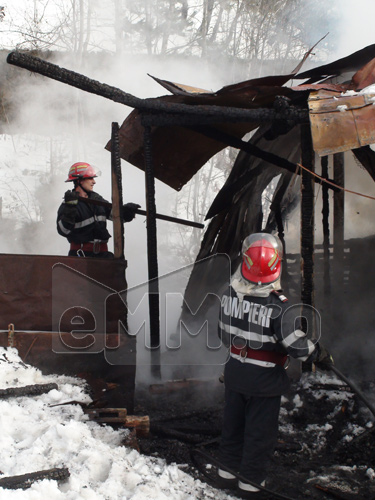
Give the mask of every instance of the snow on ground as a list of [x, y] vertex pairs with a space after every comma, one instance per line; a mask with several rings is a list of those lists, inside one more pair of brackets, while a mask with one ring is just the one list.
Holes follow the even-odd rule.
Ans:
[[70, 472], [70, 479], [60, 484], [53, 480], [45, 480], [34, 483], [28, 490], [11, 490], [0, 488], [0, 500], [123, 500], [127, 499], [182, 500], [208, 499], [225, 500], [231, 497], [193, 478], [182, 471], [178, 464], [168, 465], [160, 458], [146, 457], [122, 444], [128, 430], [117, 430], [89, 421], [79, 405], [52, 406], [69, 401], [90, 402], [82, 380], [63, 376], [44, 376], [38, 369], [22, 363], [15, 348], [0, 348], [0, 389], [36, 384], [56, 383], [59, 389], [40, 396], [11, 398], [0, 400], [0, 477], [19, 475], [59, 467], [67, 467]]

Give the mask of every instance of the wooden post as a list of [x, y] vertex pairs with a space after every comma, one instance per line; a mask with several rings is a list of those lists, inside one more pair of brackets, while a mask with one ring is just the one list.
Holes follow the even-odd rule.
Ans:
[[[335, 282], [337, 285], [339, 290], [341, 290], [344, 282], [344, 209], [345, 193], [343, 189], [334, 193], [334, 266]], [[341, 187], [345, 187], [344, 164], [344, 153], [338, 153], [334, 155], [333, 168], [334, 166], [334, 182]]]
[[119, 127], [118, 123], [112, 122], [112, 135], [111, 142], [112, 146], [111, 151], [111, 162], [112, 184], [112, 215], [114, 235], [114, 258], [124, 259], [124, 230], [121, 212], [123, 203], [122, 196], [121, 160], [119, 150]]
[[146, 125], [144, 135], [145, 169], [146, 199], [147, 225], [147, 247], [148, 259], [149, 291], [150, 338], [151, 356], [151, 368], [152, 374], [158, 378], [161, 378], [160, 365], [160, 329], [159, 306], [159, 290], [158, 271], [157, 248], [156, 212], [155, 197], [155, 183], [153, 163], [152, 150], [151, 128]]
[[[331, 288], [330, 279], [330, 251], [329, 247], [330, 241], [329, 218], [329, 195], [327, 183], [323, 183], [322, 188], [322, 214], [323, 236], [323, 266], [324, 294], [326, 297], [329, 296]], [[322, 178], [328, 179], [328, 157], [326, 156], [321, 159]]]
[[[301, 299], [303, 304], [314, 306], [314, 261], [313, 257], [314, 251], [314, 183], [313, 176], [304, 170], [302, 172], [301, 195], [301, 275], [302, 279], [301, 288]], [[301, 157], [302, 165], [313, 172], [315, 171], [314, 160], [314, 154], [310, 129], [310, 125], [301, 125], [301, 142], [302, 152]]]
[[[301, 301], [304, 306], [310, 306], [314, 307], [314, 183], [313, 176], [302, 168], [301, 178]], [[315, 161], [310, 126], [303, 124], [301, 127], [301, 164], [314, 173], [315, 170]], [[309, 338], [315, 338], [315, 326], [311, 307], [302, 307], [303, 317], [307, 319], [303, 321], [304, 330], [308, 326]], [[302, 370], [307, 371], [311, 371], [311, 365], [303, 363]]]

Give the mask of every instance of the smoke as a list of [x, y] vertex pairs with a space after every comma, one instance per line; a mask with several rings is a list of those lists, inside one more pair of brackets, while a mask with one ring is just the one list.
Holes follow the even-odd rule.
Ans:
[[355, 2], [348, 0], [341, 0], [336, 2], [339, 13], [339, 25], [337, 31], [337, 47], [335, 57], [339, 58], [343, 57], [374, 43], [373, 28], [373, 21], [375, 14], [375, 4], [368, 0], [359, 0]]
[[[111, 122], [122, 123], [132, 109], [95, 95], [88, 94], [63, 84], [6, 64], [3, 52], [1, 68], [4, 74], [18, 74], [17, 85], [11, 89], [11, 107], [9, 111], [10, 124], [4, 127], [0, 142], [2, 154], [0, 161], [0, 195], [3, 199], [1, 253], [14, 253], [67, 255], [69, 244], [56, 232], [56, 214], [65, 191], [72, 186], [65, 183], [69, 166], [76, 161], [87, 161], [98, 167], [102, 174], [97, 180], [95, 190], [107, 200], [111, 200], [110, 153], [103, 148], [111, 137]], [[141, 98], [158, 96], [167, 93], [147, 73], [170, 80], [215, 90], [230, 82], [226, 81], [225, 68], [194, 58], [177, 58], [173, 61], [155, 57], [139, 57], [125, 56], [118, 58], [101, 54], [88, 55], [81, 66], [77, 66], [76, 55], [66, 53], [55, 53], [53, 62], [61, 66], [81, 73], [98, 81], [112, 85]], [[145, 217], [137, 215], [135, 220], [125, 226], [125, 254], [128, 264], [126, 277], [130, 290], [138, 286], [147, 291], [148, 270], [147, 265], [147, 239]], [[123, 194], [124, 202], [132, 201], [146, 208], [144, 172], [122, 160]], [[158, 220], [158, 240], [159, 244], [158, 261], [160, 275], [179, 269], [185, 262], [175, 254], [173, 247], [161, 250], [160, 245], [170, 231], [170, 223]], [[159, 213], [170, 214], [175, 204], [176, 191], [156, 180], [156, 206]], [[162, 339], [166, 330], [171, 331], [176, 328], [180, 306], [167, 316], [169, 324], [161, 323]], [[148, 316], [148, 307], [139, 307], [129, 323], [135, 330], [140, 321]], [[144, 362], [147, 366], [149, 353], [140, 338], [138, 357], [141, 367]], [[145, 381], [150, 375], [150, 366], [138, 370], [139, 377]], [[181, 294], [186, 283], [186, 279], [180, 282]], [[130, 294], [129, 306], [131, 311], [134, 303]], [[114, 233], [109, 221], [109, 232]], [[114, 243], [110, 239], [110, 251]]]
[[[111, 200], [110, 175], [110, 153], [103, 149], [111, 134], [111, 122], [122, 123], [132, 109], [100, 97], [82, 92], [68, 86], [8, 65], [3, 53], [2, 74], [19, 73], [18, 84], [11, 90], [10, 126], [4, 126], [0, 144], [1, 155], [0, 164], [1, 188], [0, 195], [3, 200], [2, 236], [0, 243], [0, 252], [67, 255], [68, 242], [57, 234], [55, 224], [56, 213], [68, 185], [64, 183], [69, 166], [76, 161], [88, 161], [99, 167], [102, 172], [95, 189], [106, 199]], [[86, 56], [79, 65], [76, 53], [60, 53], [54, 55], [54, 62], [62, 66], [121, 89], [138, 97], [155, 97], [167, 93], [147, 73], [161, 78], [214, 91], [243, 78], [237, 73], [235, 80], [219, 57], [214, 61], [186, 57], [170, 58], [124, 55], [118, 56], [95, 53]], [[371, 38], [372, 29], [366, 25], [372, 22], [375, 7], [367, 1], [360, 0], [354, 4], [346, 0], [335, 3], [338, 12], [335, 29], [330, 38], [337, 48], [335, 54], [329, 52], [328, 61], [345, 56], [373, 42]], [[144, 217], [137, 216], [135, 220], [125, 226], [125, 254], [128, 262], [127, 277], [129, 289], [148, 282], [146, 228]], [[347, 196], [345, 237], [350, 238], [371, 234], [371, 213], [374, 202]], [[124, 202], [131, 201], [145, 207], [144, 173], [122, 160]], [[368, 182], [368, 174], [351, 163], [347, 170], [347, 186], [370, 195], [374, 185]], [[158, 212], [169, 214], [176, 198], [175, 191], [156, 180], [156, 204]], [[158, 253], [160, 275], [179, 269], [183, 263], [171, 248]], [[159, 221], [158, 226], [158, 238], [159, 244], [170, 229], [170, 223]], [[293, 216], [289, 222], [291, 231], [298, 235], [299, 223]], [[177, 322], [179, 310], [177, 307], [170, 319], [172, 325]], [[312, 34], [314, 44], [324, 33], [317, 31]], [[262, 75], [273, 73], [268, 66], [263, 65]], [[252, 67], [252, 77], [260, 76], [258, 67]], [[7, 10], [18, 7], [14, 0]], [[139, 313], [143, 318], [148, 311], [139, 309]], [[28, 200], [25, 208], [18, 199]], [[6, 46], [11, 47], [13, 42], [8, 37]], [[319, 59], [312, 57], [310, 64]]]

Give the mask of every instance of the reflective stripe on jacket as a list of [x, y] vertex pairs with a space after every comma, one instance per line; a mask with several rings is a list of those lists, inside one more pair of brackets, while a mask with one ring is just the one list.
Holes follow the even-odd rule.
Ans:
[[[107, 219], [111, 219], [111, 209], [107, 207], [98, 206], [79, 201], [77, 205], [72, 206], [64, 203], [59, 207], [57, 218], [57, 230], [59, 234], [67, 238], [69, 242], [82, 243], [92, 241], [107, 241], [111, 236], [107, 229]], [[90, 198], [98, 200], [105, 201], [101, 196], [92, 191]]]

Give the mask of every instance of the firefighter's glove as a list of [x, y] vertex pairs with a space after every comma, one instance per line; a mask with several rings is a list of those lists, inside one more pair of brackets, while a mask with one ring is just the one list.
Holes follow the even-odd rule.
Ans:
[[136, 210], [140, 208], [140, 205], [130, 202], [123, 205], [122, 210], [122, 218], [124, 222], [129, 222], [133, 220], [136, 214]]
[[65, 192], [64, 198], [65, 204], [69, 205], [70, 206], [75, 206], [78, 204], [79, 198], [79, 193], [76, 191], [71, 191], [69, 190]]
[[318, 356], [315, 361], [315, 363], [316, 367], [324, 371], [328, 371], [334, 363], [333, 359], [329, 352], [328, 352], [326, 348], [321, 345], [319, 345], [319, 351]]

